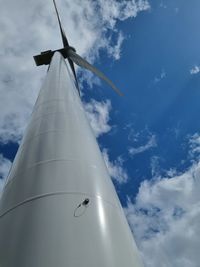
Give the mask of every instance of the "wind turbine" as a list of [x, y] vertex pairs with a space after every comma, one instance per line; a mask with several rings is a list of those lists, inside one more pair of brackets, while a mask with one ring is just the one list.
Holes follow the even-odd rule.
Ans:
[[73, 64], [74, 62], [91, 70], [110, 84], [113, 89], [118, 92], [112, 82], [96, 69], [79, 56], [75, 52], [69, 45], [61, 25], [56, 6], [54, 1], [64, 46], [62, 49], [46, 52], [34, 57], [37, 65], [50, 64], [45, 81], [41, 89], [32, 114], [30, 122], [27, 128], [10, 171], [3, 193], [0, 204], [0, 266], [5, 267], [95, 267], [141, 267], [142, 265], [137, 249], [120, 203], [104, 162], [95, 138], [87, 119], [75, 84], [64, 58], [68, 59], [71, 68], [77, 85], [77, 80]]
[[89, 70], [98, 76], [112, 87], [113, 90], [121, 96], [123, 95], [120, 91], [109, 78], [108, 78], [99, 70], [93, 66], [80, 56], [77, 54], [75, 49], [71, 46], [70, 46], [64, 31], [62, 27], [61, 22], [56, 4], [55, 0], [53, 0], [54, 5], [59, 25], [61, 35], [63, 44], [63, 48], [58, 50], [53, 51], [49, 50], [43, 52], [39, 55], [34, 56], [35, 61], [37, 66], [45, 64], [45, 65], [49, 65], [52, 57], [55, 52], [58, 51], [61, 53], [64, 58], [67, 58], [72, 71], [75, 79], [77, 88], [80, 95], [79, 85], [78, 87], [78, 82], [74, 66], [74, 63], [81, 67], [85, 68]]

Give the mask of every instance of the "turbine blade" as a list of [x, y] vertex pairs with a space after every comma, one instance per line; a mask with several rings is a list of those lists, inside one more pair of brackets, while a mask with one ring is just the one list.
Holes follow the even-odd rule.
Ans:
[[70, 48], [68, 51], [68, 57], [75, 63], [81, 67], [83, 67], [89, 70], [95, 74], [103, 80], [108, 83], [115, 92], [121, 96], [123, 96], [123, 95], [120, 90], [116, 87], [112, 81], [108, 78], [99, 70], [93, 66], [84, 59], [77, 54], [73, 51]]
[[71, 68], [74, 76], [77, 89], [78, 89], [79, 95], [80, 97], [80, 90], [77, 77], [76, 74], [73, 61], [69, 58], [68, 60]]
[[65, 47], [69, 46], [69, 44], [66, 36], [61, 24], [61, 22], [58, 11], [55, 0], [53, 0], [54, 5], [58, 21], [61, 34], [63, 45]]

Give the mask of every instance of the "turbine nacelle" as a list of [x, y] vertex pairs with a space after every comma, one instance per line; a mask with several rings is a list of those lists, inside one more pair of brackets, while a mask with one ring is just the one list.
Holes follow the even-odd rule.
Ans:
[[75, 48], [74, 48], [70, 46], [69, 46], [67, 47], [66, 47], [52, 51], [53, 50], [49, 50], [41, 52], [41, 54], [34, 56], [34, 59], [37, 66], [44, 65], [49, 65], [51, 61], [51, 59], [54, 53], [56, 52], [60, 52], [65, 59], [70, 57], [68, 55], [68, 50], [73, 50], [71, 51], [76, 52]]

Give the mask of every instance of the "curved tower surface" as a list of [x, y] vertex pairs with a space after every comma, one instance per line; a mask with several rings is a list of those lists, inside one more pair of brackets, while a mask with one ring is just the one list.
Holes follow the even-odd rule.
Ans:
[[95, 138], [87, 119], [79, 96], [67, 66], [61, 54], [56, 52], [52, 59], [48, 73], [35, 105], [28, 127], [19, 148], [4, 189], [0, 204], [0, 266], [5, 267], [121, 267], [142, 267], [137, 249], [112, 182], [110, 178]]

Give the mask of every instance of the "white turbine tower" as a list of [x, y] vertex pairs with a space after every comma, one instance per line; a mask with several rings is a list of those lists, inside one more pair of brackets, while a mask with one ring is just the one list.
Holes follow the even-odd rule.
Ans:
[[[76, 86], [77, 80], [72, 61], [91, 70], [109, 83], [116, 91], [120, 93], [113, 83], [100, 72], [76, 54], [74, 49], [69, 46], [63, 30], [57, 13], [63, 40], [64, 48], [57, 51], [48, 51], [34, 58], [37, 64], [50, 64], [47, 75], [36, 102], [31, 119], [16, 156], [1, 198], [0, 207], [0, 266], [5, 267], [127, 267], [138, 267], [142, 266], [135, 243], [125, 217], [120, 203], [102, 157], [98, 146], [85, 114]], [[63, 57], [67, 57], [75, 79], [75, 84]]]

